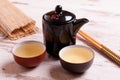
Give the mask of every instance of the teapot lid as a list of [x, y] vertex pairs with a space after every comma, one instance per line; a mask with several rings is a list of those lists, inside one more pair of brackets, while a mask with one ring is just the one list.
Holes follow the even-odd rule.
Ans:
[[58, 5], [57, 5], [55, 9], [55, 11], [53, 11], [49, 12], [44, 15], [43, 14], [43, 19], [48, 22], [54, 24], [58, 25], [63, 24], [69, 23], [73, 21], [75, 19], [75, 15], [73, 13], [63, 10], [62, 11], [62, 6]]

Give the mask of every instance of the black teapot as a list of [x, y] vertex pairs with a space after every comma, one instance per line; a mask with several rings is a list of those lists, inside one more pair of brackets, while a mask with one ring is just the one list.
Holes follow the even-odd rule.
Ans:
[[72, 13], [61, 9], [63, 8], [59, 5], [57, 5], [55, 9], [55, 11], [52, 11], [47, 13], [43, 15], [42, 26], [43, 26], [43, 30], [44, 42], [46, 47], [47, 53], [51, 55], [56, 58], [59, 58], [59, 55], [58, 54], [60, 50], [61, 49], [66, 46], [70, 45], [74, 45], [76, 42], [76, 34], [81, 26], [89, 21], [88, 19], [84, 18], [80, 19], [76, 19], [76, 16]]

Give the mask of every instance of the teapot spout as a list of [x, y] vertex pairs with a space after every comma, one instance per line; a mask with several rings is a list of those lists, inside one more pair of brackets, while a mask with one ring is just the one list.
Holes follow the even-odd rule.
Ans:
[[89, 20], [85, 18], [81, 18], [83, 19], [76, 19], [74, 22], [73, 31], [75, 35], [76, 35], [76, 34], [81, 27], [86, 23], [90, 21]]

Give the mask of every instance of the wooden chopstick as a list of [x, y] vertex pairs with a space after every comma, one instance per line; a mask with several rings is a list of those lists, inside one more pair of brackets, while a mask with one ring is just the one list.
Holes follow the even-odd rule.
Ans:
[[120, 67], [120, 56], [115, 53], [102, 44], [98, 42], [85, 33], [83, 31], [79, 30], [78, 33], [79, 34], [89, 42], [96, 48], [103, 52], [103, 53], [113, 61], [119, 65]]

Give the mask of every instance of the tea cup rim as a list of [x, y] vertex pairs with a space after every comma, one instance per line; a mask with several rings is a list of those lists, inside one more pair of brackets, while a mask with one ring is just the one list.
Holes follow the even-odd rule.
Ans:
[[[23, 41], [19, 43], [15, 44], [15, 45], [12, 49], [11, 51], [13, 55], [14, 55], [21, 58], [32, 58], [37, 57], [45, 53], [46, 49], [45, 45], [41, 42], [39, 41], [31, 40], [27, 40], [29, 41]], [[22, 57], [15, 54], [15, 50], [19, 47], [25, 44], [29, 44], [27, 43], [35, 43], [39, 44], [43, 47], [43, 51], [41, 52], [42, 54], [31, 57]]]
[[[90, 48], [86, 46], [80, 45], [69, 45], [71, 46], [67, 46], [61, 49], [59, 53], [59, 55], [60, 59], [68, 63], [73, 64], [83, 64], [88, 62], [94, 59], [94, 55], [95, 55], [93, 50]], [[70, 62], [63, 59], [62, 56], [61, 56], [63, 51], [69, 48], [74, 48], [72, 47], [84, 48], [90, 51], [91, 52], [92, 58], [84, 62], [76, 63]]]

